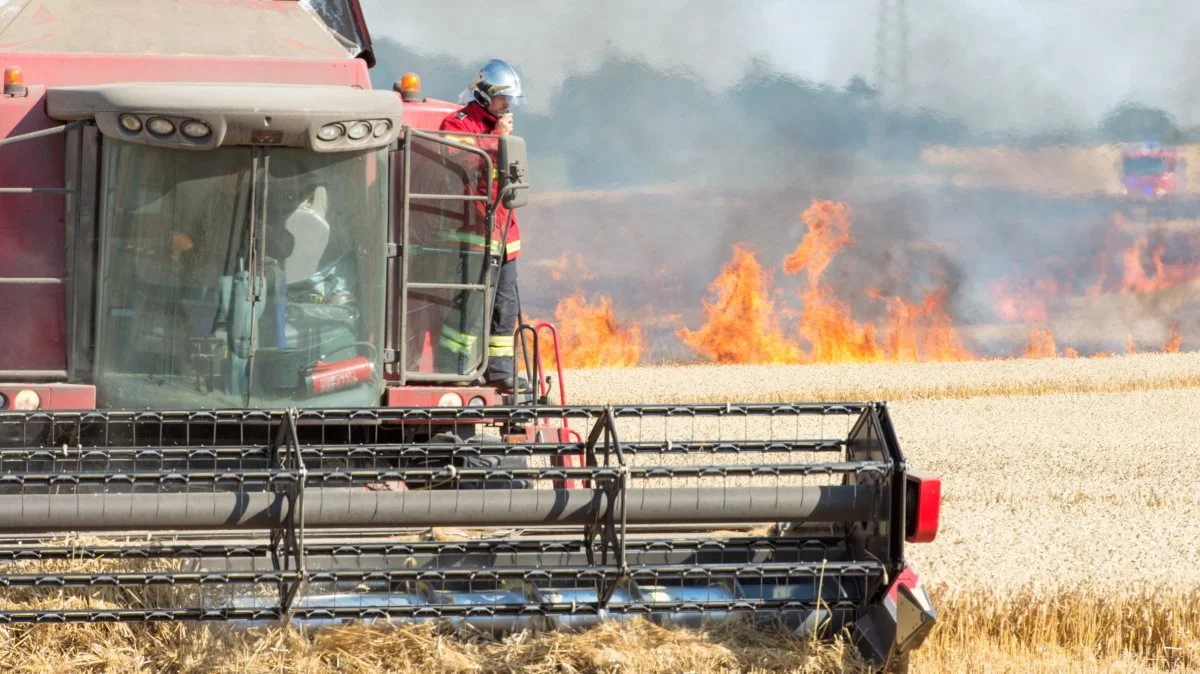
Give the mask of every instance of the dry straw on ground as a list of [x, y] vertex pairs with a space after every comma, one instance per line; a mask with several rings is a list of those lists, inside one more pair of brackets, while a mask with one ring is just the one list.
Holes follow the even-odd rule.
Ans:
[[360, 624], [303, 635], [294, 630], [262, 629], [243, 633], [228, 628], [157, 624], [153, 625], [51, 626], [12, 628], [0, 643], [0, 664], [15, 672], [83, 671], [262, 672], [390, 672], [422, 674], [475, 672], [549, 674], [597, 672], [792, 672], [865, 671], [854, 655], [839, 645], [815, 645], [787, 634], [756, 631], [743, 626], [717, 626], [705, 631], [669, 630], [638, 619], [626, 624], [609, 623], [582, 634], [522, 634], [503, 640], [453, 632], [433, 624], [394, 626]]
[[[11, 672], [391, 672], [420, 674], [529, 672], [534, 674], [595, 673], [864, 672], [863, 664], [843, 643], [820, 645], [782, 633], [755, 631], [738, 625], [699, 630], [666, 629], [638, 620], [623, 624], [611, 623], [581, 634], [523, 634], [504, 640], [450, 631], [432, 624], [396, 626], [358, 625], [319, 630], [307, 635], [276, 629], [241, 631], [224, 627], [175, 624], [10, 626], [0, 633], [0, 665]], [[1167, 591], [1128, 591], [1111, 595], [1098, 588], [1056, 593], [975, 591], [952, 593], [934, 590], [943, 621], [912, 663], [918, 672], [1131, 672], [1194, 671], [1200, 668], [1200, 595]]]

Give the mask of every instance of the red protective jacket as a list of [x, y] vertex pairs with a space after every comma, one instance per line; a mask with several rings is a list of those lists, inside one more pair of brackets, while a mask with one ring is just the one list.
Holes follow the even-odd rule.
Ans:
[[[446, 116], [439, 127], [443, 131], [455, 131], [467, 134], [496, 135], [495, 125], [498, 119], [476, 102], [472, 101], [457, 111]], [[493, 232], [493, 242], [497, 243], [502, 235], [504, 236], [505, 260], [510, 261], [518, 258], [521, 245], [519, 227], [515, 212], [510, 215], [510, 211], [501, 204], [497, 206], [495, 214], [495, 228]], [[448, 133], [446, 139], [465, 144], [480, 146], [476, 138], [469, 136], [458, 136]], [[490, 143], [488, 147], [479, 147], [491, 154], [494, 167], [497, 159], [495, 150], [499, 145]], [[500, 188], [494, 171], [491, 196], [497, 196]], [[481, 210], [486, 208], [483, 202], [476, 202]], [[504, 227], [508, 222], [508, 230], [504, 234]], [[483, 217], [480, 221], [482, 227]]]

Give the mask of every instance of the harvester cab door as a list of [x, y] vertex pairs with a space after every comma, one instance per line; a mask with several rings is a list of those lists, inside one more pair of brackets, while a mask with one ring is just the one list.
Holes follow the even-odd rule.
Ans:
[[391, 156], [393, 183], [391, 241], [389, 245], [389, 283], [386, 375], [402, 384], [414, 382], [468, 383], [480, 380], [487, 366], [487, 343], [495, 278], [499, 263], [498, 249], [490, 242], [493, 223], [489, 178], [494, 174], [494, 157], [473, 136], [430, 133], [405, 127]]

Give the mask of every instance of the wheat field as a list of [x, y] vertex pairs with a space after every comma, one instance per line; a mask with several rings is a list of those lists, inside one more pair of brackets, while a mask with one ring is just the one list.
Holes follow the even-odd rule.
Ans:
[[1141, 354], [1105, 359], [994, 360], [978, 362], [796, 366], [688, 366], [570, 372], [567, 376], [576, 403], [758, 401], [888, 400], [900, 445], [913, 466], [943, 478], [942, 524], [936, 542], [907, 548], [912, 563], [935, 590], [943, 621], [913, 663], [919, 671], [1200, 671], [1200, 448], [1195, 447], [1200, 428], [1200, 354]]
[[[900, 365], [788, 366], [687, 366], [575, 371], [566, 374], [570, 403], [856, 400], [888, 400], [902, 449], [914, 467], [943, 477], [942, 526], [935, 543], [908, 547], [910, 559], [934, 595], [940, 623], [912, 663], [916, 672], [1133, 672], [1200, 671], [1200, 454], [1195, 440], [1200, 434], [1200, 354], [1145, 354], [1098, 360], [1032, 360]], [[11, 626], [0, 628], [0, 665], [9, 671], [358, 672], [800, 672], [859, 671], [842, 644], [816, 645], [787, 635], [758, 633], [736, 625], [697, 631], [669, 630], [636, 621], [576, 635], [521, 636], [502, 642], [444, 632], [428, 625], [387, 628], [359, 625], [306, 634], [269, 629], [241, 632], [216, 626], [167, 625]]]

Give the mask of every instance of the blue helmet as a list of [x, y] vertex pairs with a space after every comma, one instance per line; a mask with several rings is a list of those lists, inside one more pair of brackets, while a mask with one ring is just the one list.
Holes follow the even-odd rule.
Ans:
[[464, 104], [473, 99], [485, 108], [490, 104], [493, 97], [500, 95], [510, 97], [512, 105], [518, 105], [524, 102], [523, 92], [519, 75], [512, 67], [503, 60], [493, 59], [486, 62], [480, 69], [471, 85], [459, 95], [459, 103]]

